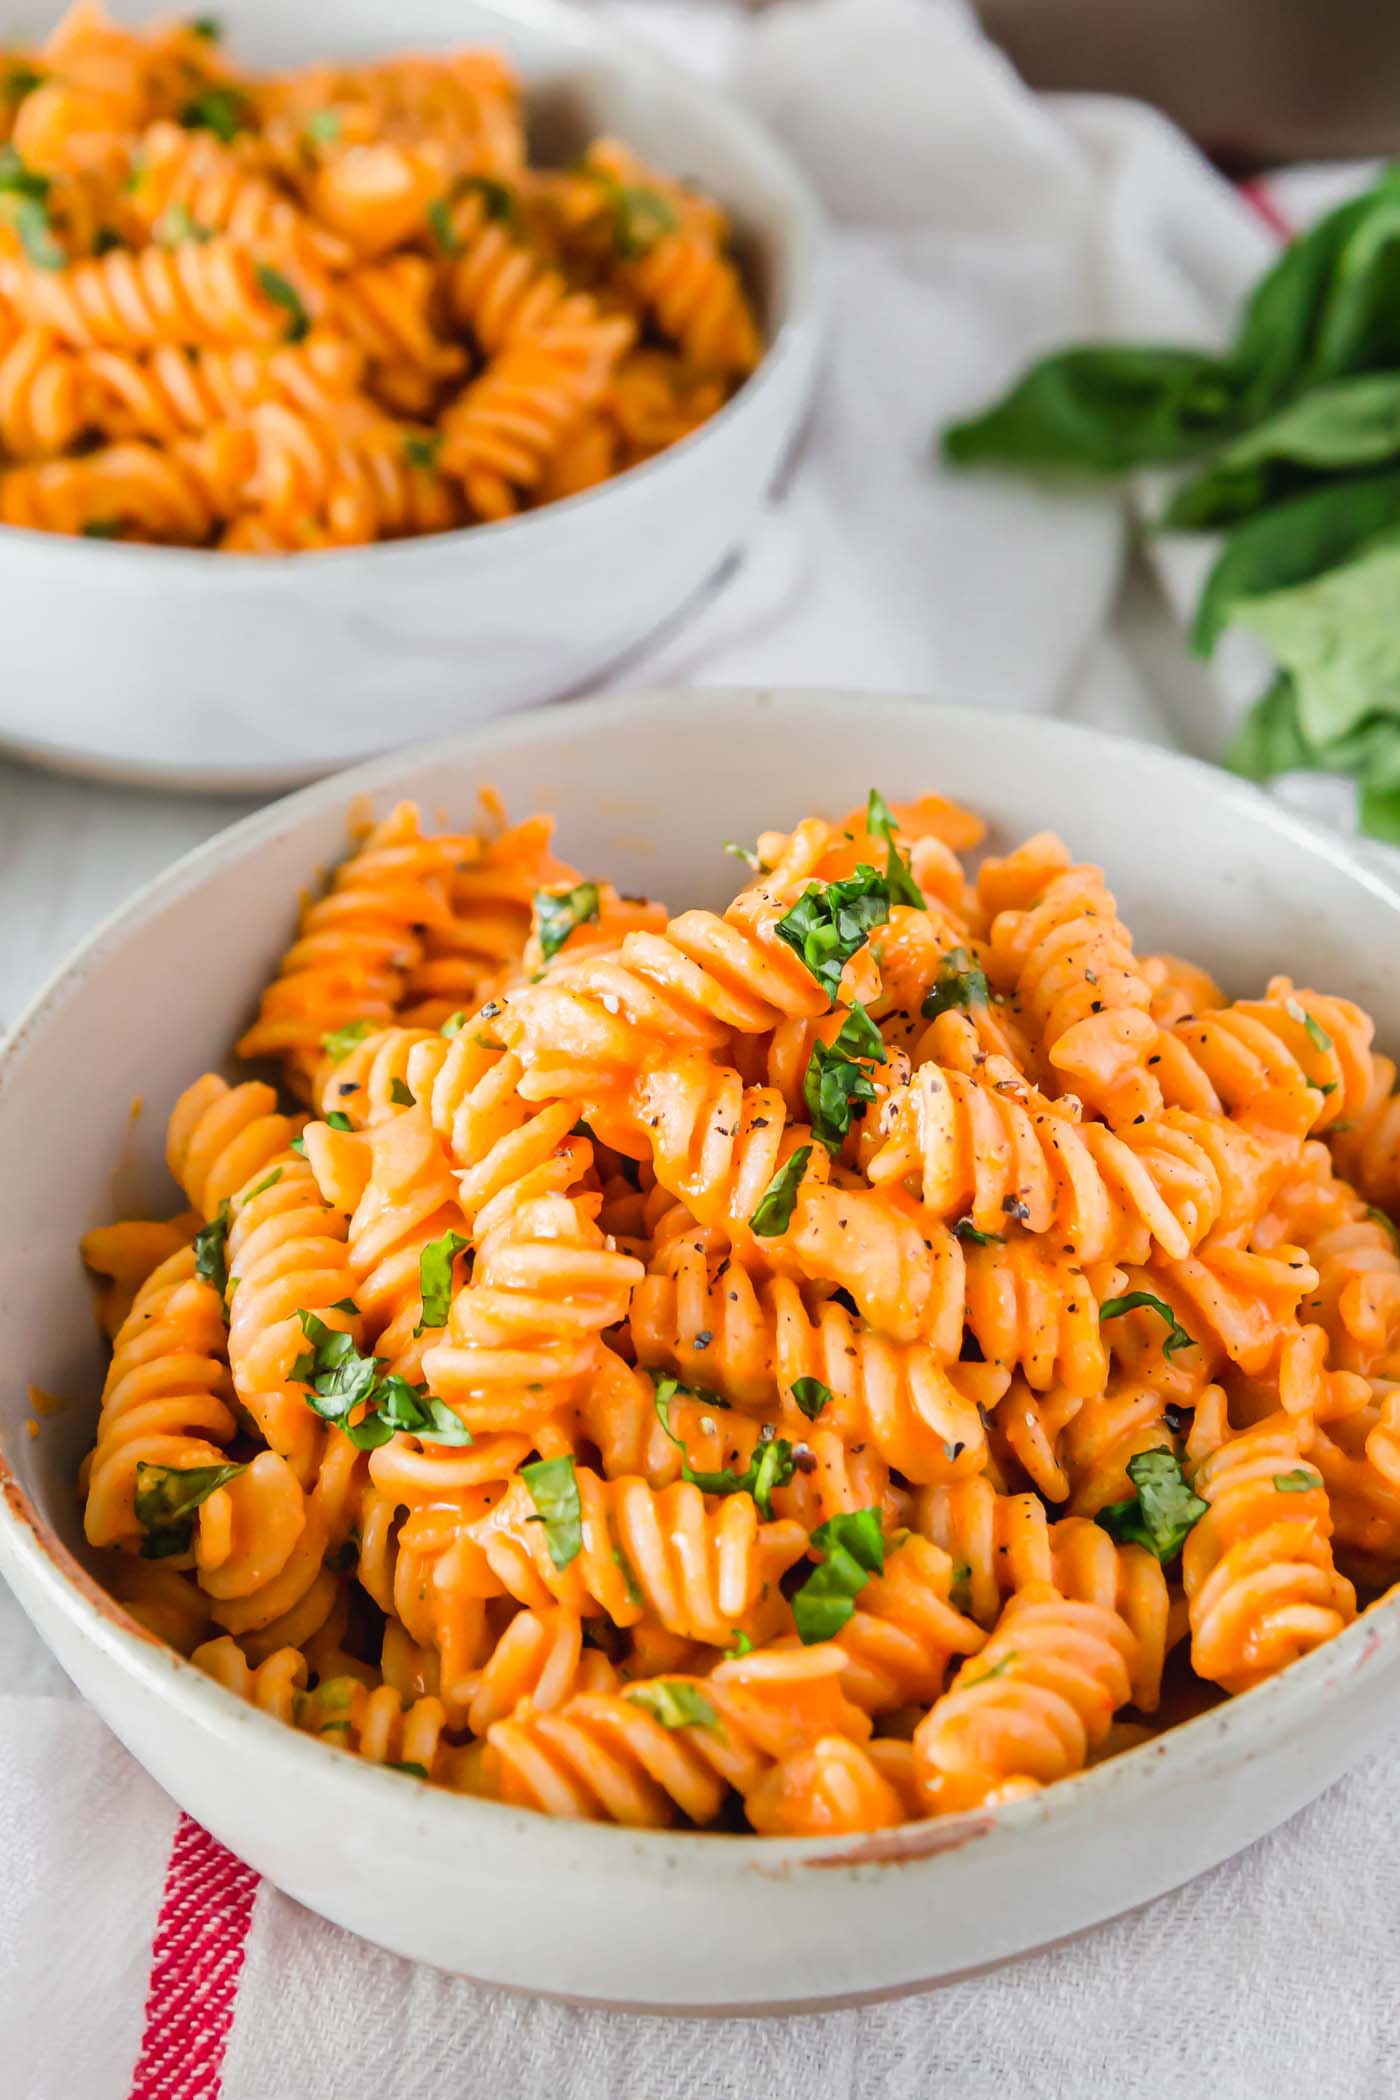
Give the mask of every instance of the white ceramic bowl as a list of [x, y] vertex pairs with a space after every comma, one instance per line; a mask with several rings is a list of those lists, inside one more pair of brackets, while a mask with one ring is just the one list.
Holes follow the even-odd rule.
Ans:
[[[0, 1567], [65, 1667], [137, 1757], [191, 1814], [295, 1898], [389, 1948], [492, 1982], [624, 2005], [751, 2009], [827, 2004], [949, 1977], [1083, 1929], [1180, 1883], [1258, 1837], [1326, 1786], [1392, 1722], [1400, 1681], [1400, 1602], [1390, 1601], [1281, 1677], [1083, 1776], [1001, 1811], [915, 1825], [860, 1841], [773, 1841], [575, 1825], [447, 1794], [341, 1755], [251, 1710], [132, 1627], [84, 1574], [73, 1474], [92, 1431], [101, 1368], [75, 1243], [81, 1230], [128, 1201], [175, 1202], [160, 1163], [163, 1110], [186, 1080], [224, 1055], [287, 936], [298, 889], [342, 849], [349, 796], [410, 797], [465, 822], [481, 782], [496, 782], [513, 810], [557, 809], [563, 852], [583, 866], [682, 903], [723, 901], [733, 885], [719, 842], [865, 796], [935, 787], [991, 816], [996, 845], [1057, 825], [1083, 856], [1101, 859], [1142, 943], [1183, 949], [1242, 991], [1278, 968], [1360, 998], [1400, 1040], [1400, 897], [1247, 787], [1189, 761], [1058, 724], [866, 696], [751, 692], [592, 701], [522, 717], [328, 781], [242, 824], [180, 863], [107, 926], [37, 1000], [0, 1057], [0, 1337], [0, 1450], [9, 1469], [0, 1533]], [[22, 1430], [29, 1379], [71, 1399], [33, 1441]], [[129, 1103], [139, 1094], [150, 1107], [132, 1135]]]
[[[693, 179], [731, 208], [769, 345], [759, 369], [721, 413], [689, 439], [611, 484], [517, 520], [383, 546], [274, 559], [100, 543], [0, 527], [0, 743], [64, 768], [179, 787], [270, 790], [314, 777], [412, 738], [446, 735], [496, 713], [575, 690], [644, 639], [691, 600], [747, 535], [811, 393], [828, 287], [820, 214], [798, 173], [737, 104], [562, 0], [295, 0], [221, 0], [219, 11], [231, 53], [258, 68], [402, 47], [497, 46], [519, 65], [547, 159], [566, 159], [599, 132], [615, 132], [659, 165]], [[0, 45], [38, 33], [61, 11], [60, 0], [0, 0]], [[156, 0], [112, 0], [115, 17], [139, 23], [161, 12]]]

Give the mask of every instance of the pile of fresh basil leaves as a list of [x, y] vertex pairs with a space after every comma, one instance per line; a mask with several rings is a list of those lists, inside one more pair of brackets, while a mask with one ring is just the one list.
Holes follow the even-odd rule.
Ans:
[[1224, 762], [1257, 781], [1300, 768], [1348, 774], [1357, 781], [1359, 828], [1371, 835], [1400, 843], [1400, 164], [1292, 243], [1251, 294], [1232, 347], [1221, 356], [1181, 347], [1089, 345], [1051, 355], [1033, 366], [1001, 402], [943, 432], [944, 455], [957, 466], [992, 465], [1041, 473], [1107, 476], [1147, 467], [1191, 468], [1160, 520], [1161, 529], [1225, 535], [1196, 611], [1192, 646], [1207, 657], [1231, 624], [1253, 631], [1274, 655], [1278, 675], [1251, 711]]

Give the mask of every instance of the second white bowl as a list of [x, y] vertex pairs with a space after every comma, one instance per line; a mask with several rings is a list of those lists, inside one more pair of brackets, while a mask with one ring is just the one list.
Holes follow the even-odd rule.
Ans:
[[[810, 397], [826, 297], [821, 217], [801, 178], [740, 107], [562, 0], [399, 0], [389, 14], [373, 0], [229, 0], [220, 10], [230, 51], [256, 68], [405, 47], [499, 47], [519, 66], [531, 103], [546, 102], [578, 142], [608, 131], [718, 197], [732, 212], [760, 297], [768, 349], [755, 375], [700, 432], [643, 466], [579, 497], [501, 524], [361, 549], [271, 559], [93, 542], [0, 527], [0, 743], [62, 768], [177, 787], [271, 791], [413, 738], [435, 736], [575, 688], [651, 634], [695, 595], [747, 534]], [[0, 44], [33, 33], [61, 10], [0, 0]], [[153, 0], [117, 0], [110, 12], [135, 24], [150, 18]]]

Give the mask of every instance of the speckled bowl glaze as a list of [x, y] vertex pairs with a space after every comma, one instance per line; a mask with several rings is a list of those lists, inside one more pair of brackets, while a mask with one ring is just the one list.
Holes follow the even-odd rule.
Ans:
[[[810, 398], [827, 300], [828, 269], [819, 210], [798, 173], [734, 99], [681, 72], [589, 10], [557, 0], [394, 0], [225, 0], [218, 10], [232, 54], [258, 69], [399, 48], [502, 48], [523, 75], [538, 158], [563, 162], [604, 131], [700, 185], [729, 207], [769, 344], [758, 370], [716, 417], [679, 445], [601, 488], [509, 521], [384, 545], [281, 558], [87, 541], [0, 526], [0, 743], [67, 770], [183, 788], [272, 790], [307, 780], [414, 738], [443, 736], [504, 711], [578, 690], [688, 604], [748, 534]], [[0, 0], [0, 45], [37, 34], [62, 11], [62, 0]], [[155, 0], [111, 0], [115, 17], [138, 24], [161, 11]]]
[[[996, 847], [1051, 825], [1106, 868], [1142, 944], [1184, 950], [1241, 992], [1279, 968], [1358, 998], [1377, 1015], [1382, 1039], [1400, 1040], [1400, 896], [1247, 787], [1186, 760], [1054, 723], [865, 695], [748, 692], [609, 698], [531, 714], [325, 782], [238, 826], [173, 868], [103, 929], [38, 998], [0, 1054], [0, 1153], [7, 1171], [0, 1226], [0, 1451], [5, 1465], [0, 1567], [63, 1665], [135, 1755], [191, 1814], [282, 1888], [318, 1912], [399, 1952], [493, 1983], [640, 2008], [809, 2009], [947, 1979], [1081, 1930], [1175, 1886], [1249, 1843], [1327, 1786], [1392, 1722], [1400, 1684], [1400, 1602], [1385, 1602], [1301, 1665], [1151, 1743], [999, 1813], [943, 1819], [856, 1841], [770, 1841], [568, 1824], [460, 1797], [357, 1762], [252, 1711], [125, 1620], [85, 1572], [73, 1473], [91, 1437], [101, 1372], [76, 1246], [79, 1232], [126, 1204], [176, 1205], [160, 1160], [164, 1111], [182, 1084], [224, 1056], [289, 933], [298, 890], [341, 851], [350, 797], [418, 798], [428, 812], [467, 822], [480, 784], [495, 783], [513, 808], [557, 811], [561, 848], [575, 863], [680, 903], [721, 903], [733, 888], [719, 842], [860, 799], [873, 782], [890, 794], [931, 787], [967, 801], [990, 817]], [[69, 1398], [33, 1440], [24, 1431], [29, 1380]]]

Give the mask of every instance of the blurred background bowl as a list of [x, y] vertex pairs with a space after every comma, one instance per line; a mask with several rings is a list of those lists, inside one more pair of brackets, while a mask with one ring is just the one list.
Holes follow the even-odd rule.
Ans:
[[[560, 164], [600, 133], [614, 133], [661, 167], [693, 181], [728, 207], [768, 348], [756, 372], [717, 416], [674, 448], [600, 488], [507, 522], [359, 549], [269, 558], [89, 541], [0, 527], [0, 743], [40, 761], [96, 775], [185, 788], [274, 791], [412, 738], [438, 735], [578, 687], [643, 640], [692, 599], [743, 540], [797, 429], [812, 388], [825, 302], [824, 244], [819, 212], [800, 176], [738, 105], [560, 0], [295, 0], [229, 0], [219, 8], [229, 52], [255, 70], [406, 47], [495, 46], [517, 64], [525, 83], [533, 153]], [[46, 32], [62, 7], [0, 0], [0, 44]], [[137, 24], [160, 12], [147, 0], [114, 0], [113, 16]]]

